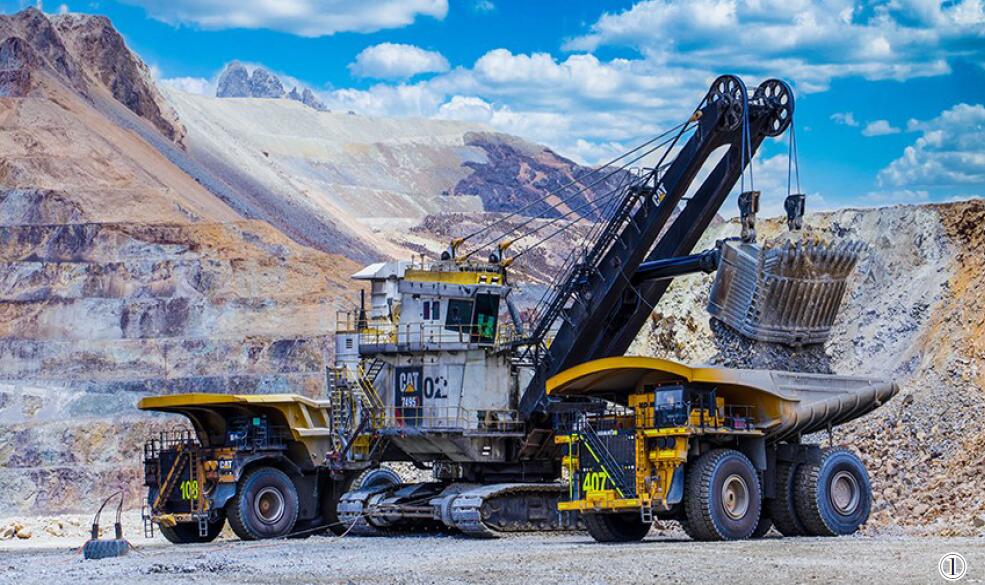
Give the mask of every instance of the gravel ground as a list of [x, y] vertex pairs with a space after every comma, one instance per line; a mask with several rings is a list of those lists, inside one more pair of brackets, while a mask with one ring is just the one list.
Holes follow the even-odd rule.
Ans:
[[434, 584], [457, 583], [507, 584], [549, 583], [553, 584], [714, 583], [766, 585], [796, 583], [846, 583], [864, 580], [869, 585], [880, 583], [944, 583], [936, 568], [943, 554], [956, 551], [966, 557], [969, 569], [961, 583], [985, 583], [985, 548], [981, 539], [896, 537], [780, 538], [724, 543], [698, 543], [666, 536], [652, 536], [642, 543], [622, 545], [598, 545], [586, 535], [513, 536], [490, 541], [438, 536], [374, 538], [340, 538], [314, 537], [306, 540], [257, 543], [231, 542], [180, 547], [160, 544], [141, 546], [127, 558], [84, 562], [76, 550], [0, 548], [0, 583], [55, 585], [59, 583], [246, 583]]

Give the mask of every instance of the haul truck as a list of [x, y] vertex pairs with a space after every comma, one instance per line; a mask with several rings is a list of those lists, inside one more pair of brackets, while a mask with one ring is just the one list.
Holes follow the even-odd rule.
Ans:
[[[813, 343], [826, 338], [860, 249], [847, 243], [815, 241], [770, 247], [756, 243], [755, 221], [759, 192], [750, 189], [739, 196], [743, 235], [696, 253], [694, 248], [766, 138], [782, 136], [794, 118], [794, 94], [784, 81], [768, 79], [750, 93], [739, 77], [719, 76], [682, 123], [608, 163], [551, 190], [544, 197], [452, 241], [438, 259], [376, 262], [353, 276], [370, 291], [368, 304], [338, 318], [334, 362], [327, 370], [326, 397], [317, 401], [295, 396], [177, 395], [145, 399], [140, 407], [185, 415], [194, 432], [150, 443], [147, 454], [148, 520], [176, 542], [211, 540], [226, 519], [242, 538], [269, 538], [329, 529], [362, 535], [429, 530], [450, 530], [483, 538], [516, 531], [579, 529], [581, 514], [557, 511], [567, 492], [554, 427], [558, 418], [595, 406], [594, 399], [550, 397], [545, 391], [548, 378], [585, 362], [624, 355], [676, 276], [718, 270], [709, 305], [715, 317], [749, 335], [787, 343]], [[537, 306], [519, 307], [509, 266], [578, 222], [586, 226]], [[762, 445], [767, 458], [803, 460], [817, 451], [798, 446], [799, 434], [770, 435], [760, 411], [743, 436], [722, 444]], [[432, 475], [428, 482], [407, 482], [377, 467], [386, 462], [407, 462]], [[796, 232], [802, 222], [803, 194], [787, 193], [789, 227]], [[815, 385], [862, 391], [831, 377], [818, 378]], [[716, 441], [702, 429], [694, 454]], [[859, 411], [876, 406], [861, 392]], [[767, 496], [774, 494], [769, 472], [764, 477]], [[759, 471], [771, 469], [754, 456]], [[704, 409], [713, 417], [714, 403]]]
[[570, 479], [568, 492], [558, 509], [582, 513], [588, 532], [599, 542], [641, 540], [656, 519], [679, 520], [688, 535], [697, 540], [728, 540], [762, 536], [774, 524], [783, 535], [833, 536], [853, 533], [867, 520], [872, 502], [870, 479], [859, 457], [847, 447], [800, 444], [802, 435], [827, 430], [863, 415], [887, 401], [899, 391], [895, 383], [869, 378], [718, 368], [693, 368], [669, 360], [641, 357], [617, 357], [591, 361], [555, 375], [546, 384], [550, 396], [596, 401], [596, 412], [575, 412], [558, 418], [555, 442], [563, 447], [563, 465]]

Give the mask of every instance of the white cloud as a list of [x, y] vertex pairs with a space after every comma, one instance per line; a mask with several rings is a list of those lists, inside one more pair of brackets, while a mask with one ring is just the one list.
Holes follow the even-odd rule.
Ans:
[[412, 45], [388, 43], [383, 43], [366, 48], [357, 55], [355, 62], [349, 65], [349, 69], [356, 76], [383, 79], [406, 79], [422, 73], [448, 72], [449, 64], [443, 55], [434, 51], [428, 51]]
[[486, 123], [490, 122], [493, 116], [494, 111], [492, 105], [481, 98], [469, 96], [453, 96], [450, 100], [439, 107], [436, 118], [464, 121]]
[[438, 117], [482, 122], [496, 129], [549, 145], [563, 155], [591, 164], [610, 157], [617, 145], [633, 145], [680, 122], [701, 98], [714, 76], [711, 72], [664, 67], [642, 60], [617, 59], [603, 62], [593, 55], [577, 54], [559, 60], [546, 53], [515, 54], [505, 49], [495, 49], [483, 55], [470, 67], [460, 67], [425, 80], [412, 83], [378, 84], [364, 90], [342, 89], [326, 92], [321, 96], [332, 110], [352, 110], [366, 115]]
[[161, 83], [187, 93], [208, 96], [215, 96], [215, 82], [209, 79], [194, 77], [178, 77], [178, 78], [161, 79]]
[[[745, 177], [744, 188], [749, 189], [753, 188], [761, 192], [759, 218], [785, 217], [784, 201], [788, 193], [788, 158], [786, 153], [768, 157], [760, 150], [755, 155], [752, 165], [752, 182], [747, 171]], [[820, 192], [809, 190], [802, 180], [801, 188], [806, 195], [806, 212], [827, 210], [831, 207]], [[719, 213], [725, 217], [735, 217], [739, 215], [737, 200], [743, 186], [741, 181], [736, 184]], [[797, 187], [794, 179], [789, 188], [796, 193]]]
[[58, 10], [59, 14], [68, 14], [70, 11], [68, 4], [63, 3], [59, 5]]
[[833, 113], [829, 118], [839, 124], [848, 126], [855, 127], [859, 126], [859, 122], [854, 118], [853, 112], [846, 112], [842, 113], [841, 112], [837, 113]]
[[880, 119], [868, 123], [862, 131], [862, 134], [867, 137], [871, 137], [895, 134], [902, 132], [899, 128], [893, 126], [886, 120]]
[[931, 120], [924, 122], [912, 120], [908, 123], [908, 129], [923, 132], [913, 145], [907, 147], [900, 158], [893, 161], [878, 174], [879, 186], [904, 187], [985, 185], [985, 152], [982, 147], [985, 142], [985, 108], [981, 104], [971, 105], [962, 103], [950, 108]]
[[691, 65], [708, 69], [725, 69], [746, 73], [783, 72], [784, 76], [795, 80], [801, 92], [826, 90], [832, 78], [854, 75], [872, 79], [900, 79], [949, 73], [948, 57], [959, 56], [980, 62], [985, 58], [985, 45], [981, 42], [985, 13], [981, 0], [962, 0], [950, 3], [898, 0], [861, 6], [850, 0], [693, 0], [644, 0], [621, 12], [603, 14], [590, 28], [589, 33], [567, 41], [566, 49], [592, 51], [603, 45], [633, 46], [648, 58], [671, 65]]
[[476, 12], [485, 13], [491, 12], [495, 10], [495, 4], [490, 0], [474, 0], [473, 8]]
[[331, 35], [340, 32], [371, 32], [383, 29], [398, 28], [411, 24], [419, 15], [442, 19], [446, 16], [448, 8], [447, 0], [297, 0], [283, 1], [261, 0], [122, 0], [127, 3], [143, 7], [151, 17], [173, 25], [189, 24], [208, 29], [246, 28], [250, 29], [265, 28], [307, 37]]
[[862, 196], [859, 200], [865, 205], [873, 205], [882, 206], [886, 205], [917, 204], [926, 203], [931, 199], [928, 190], [915, 190], [903, 189], [901, 190], [877, 191], [870, 192]]

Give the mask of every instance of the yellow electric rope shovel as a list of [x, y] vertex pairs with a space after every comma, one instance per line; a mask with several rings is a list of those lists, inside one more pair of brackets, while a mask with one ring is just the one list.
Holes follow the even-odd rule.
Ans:
[[[124, 539], [121, 518], [125, 495], [123, 490], [119, 490], [105, 499], [94, 517], [91, 532], [91, 538], [83, 545], [83, 555], [86, 560], [97, 560], [107, 558], [113, 558], [127, 555], [131, 547], [129, 541]], [[101, 514], [107, 503], [119, 495], [119, 502], [116, 513], [116, 520], [114, 524], [114, 539], [100, 539], [99, 523]]]

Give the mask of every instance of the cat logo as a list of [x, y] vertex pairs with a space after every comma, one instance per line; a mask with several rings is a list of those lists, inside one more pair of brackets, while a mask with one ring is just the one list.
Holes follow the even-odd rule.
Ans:
[[414, 394], [416, 391], [415, 387], [413, 383], [414, 382], [409, 382], [404, 386], [403, 393], [408, 394]]

